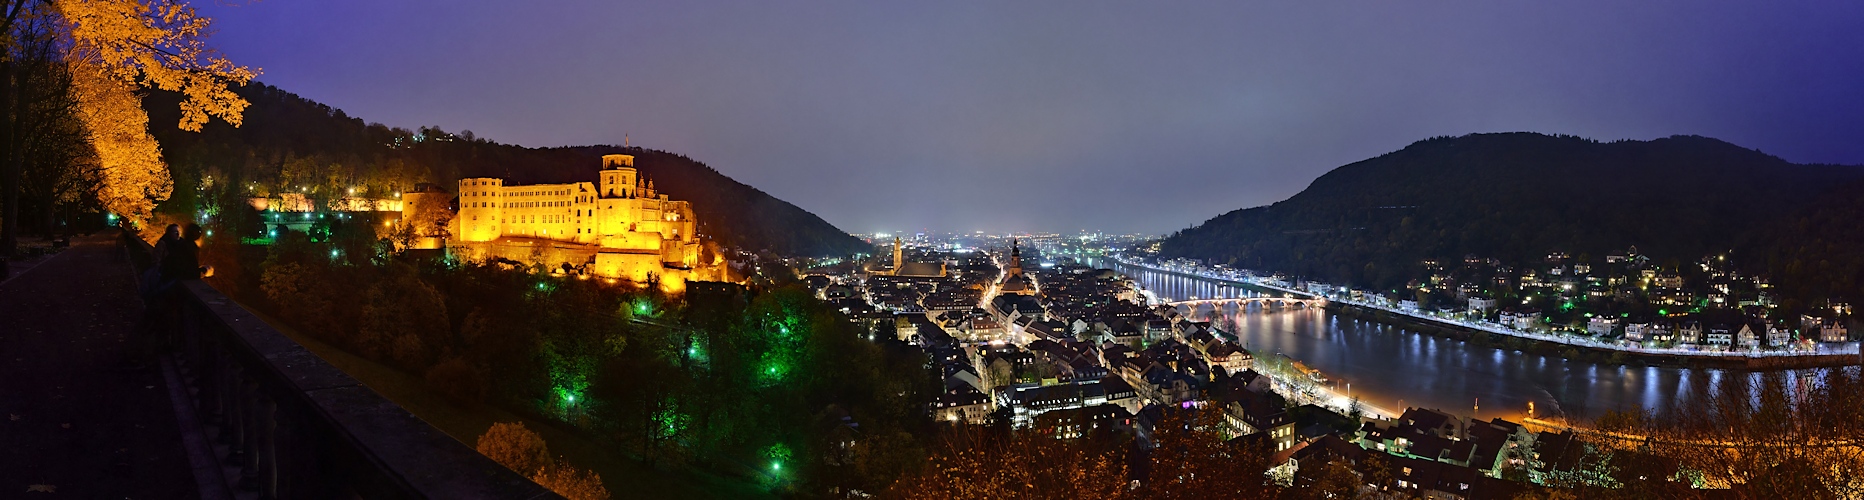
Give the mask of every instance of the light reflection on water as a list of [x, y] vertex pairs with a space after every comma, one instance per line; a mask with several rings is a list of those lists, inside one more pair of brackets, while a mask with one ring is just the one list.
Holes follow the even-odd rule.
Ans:
[[[1210, 321], [1232, 335], [1251, 352], [1281, 353], [1323, 372], [1342, 392], [1350, 381], [1353, 394], [1381, 408], [1398, 409], [1407, 406], [1436, 408], [1459, 414], [1518, 419], [1532, 400], [1539, 415], [1562, 413], [1569, 417], [1593, 418], [1606, 411], [1639, 408], [1663, 411], [1677, 408], [1680, 396], [1697, 387], [1720, 392], [1725, 370], [1605, 365], [1472, 345], [1456, 340], [1424, 335], [1388, 325], [1354, 319], [1346, 321], [1325, 310], [1203, 310], [1192, 319]], [[1207, 279], [1116, 265], [1112, 266], [1164, 300], [1246, 297], [1253, 294], [1240, 287], [1224, 286]], [[1797, 384], [1817, 383], [1825, 369], [1765, 372], [1800, 380]], [[1730, 372], [1737, 378], [1758, 380], [1764, 373]]]

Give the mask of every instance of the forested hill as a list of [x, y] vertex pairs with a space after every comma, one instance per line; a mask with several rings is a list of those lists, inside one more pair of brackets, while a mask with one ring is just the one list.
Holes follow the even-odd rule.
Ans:
[[[1161, 256], [1200, 258], [1246, 268], [1278, 271], [1364, 286], [1391, 287], [1417, 277], [1421, 261], [1432, 258], [1458, 260], [1468, 253], [1519, 264], [1537, 260], [1554, 250], [1599, 256], [1634, 245], [1645, 255], [1689, 262], [1712, 253], [1745, 248], [1751, 264], [1782, 274], [1802, 240], [1837, 229], [1816, 226], [1859, 213], [1831, 214], [1844, 189], [1857, 194], [1864, 167], [1801, 165], [1710, 138], [1683, 135], [1649, 141], [1596, 142], [1582, 138], [1525, 133], [1499, 133], [1428, 139], [1388, 154], [1336, 168], [1293, 197], [1271, 205], [1233, 211], [1167, 237], [1161, 245]], [[1848, 286], [1859, 286], [1856, 262], [1840, 267], [1853, 273]]]
[[[363, 185], [378, 189], [404, 189], [418, 182], [436, 182], [452, 192], [459, 177], [496, 176], [520, 183], [595, 181], [600, 154], [635, 154], [637, 168], [670, 198], [693, 202], [701, 233], [726, 245], [755, 251], [766, 250], [785, 255], [838, 255], [869, 250], [866, 244], [809, 212], [728, 177], [687, 156], [636, 147], [602, 146], [531, 148], [497, 143], [463, 131], [453, 134], [432, 126], [409, 130], [368, 123], [339, 110], [257, 82], [238, 91], [252, 103], [238, 129], [217, 121], [198, 134], [176, 130], [178, 97], [163, 92], [150, 95], [151, 130], [161, 144], [179, 186], [197, 185], [204, 175], [232, 185], [299, 186], [332, 191]], [[191, 190], [177, 188], [170, 210], [190, 210], [194, 205]]]

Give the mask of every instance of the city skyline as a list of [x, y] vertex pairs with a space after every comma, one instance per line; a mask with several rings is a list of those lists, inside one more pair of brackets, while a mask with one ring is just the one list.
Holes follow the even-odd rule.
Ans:
[[1606, 141], [1692, 134], [1714, 137], [1801, 163], [1864, 163], [1864, 145], [1843, 139], [1864, 132], [1864, 103], [1847, 94], [1863, 83], [1859, 5], [1722, 5], [1566, 3], [1543, 5], [1200, 6], [1059, 9], [1052, 5], [910, 7], [843, 4], [704, 6], [570, 4], [526, 9], [474, 5], [269, 2], [205, 6], [230, 57], [266, 69], [261, 80], [369, 120], [409, 128], [428, 125], [533, 147], [622, 142], [684, 154], [818, 214], [850, 233], [923, 228], [936, 230], [1172, 232], [1231, 210], [1279, 202], [1328, 169], [1392, 151], [1431, 136], [1514, 131], [1572, 134]]
[[1864, 99], [1864, 4], [1365, 2], [1355, 4], [889, 3], [553, 3], [117, 0], [10, 0], [0, 7], [0, 360], [0, 490], [84, 498], [492, 498], [1255, 499], [1864, 498], [1864, 315]]

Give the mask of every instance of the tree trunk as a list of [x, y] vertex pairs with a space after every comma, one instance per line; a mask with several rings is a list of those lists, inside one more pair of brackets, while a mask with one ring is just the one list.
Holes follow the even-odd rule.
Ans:
[[7, 86], [0, 90], [0, 118], [0, 257], [11, 257], [17, 250], [18, 217], [21, 173], [20, 166], [15, 160], [19, 153], [15, 139], [15, 118], [12, 103], [16, 86], [13, 81], [13, 61], [0, 61], [0, 84]]
[[38, 231], [48, 240], [56, 239], [56, 214], [55, 187], [48, 186], [40, 190], [37, 194], [43, 202], [40, 211], [42, 224]]

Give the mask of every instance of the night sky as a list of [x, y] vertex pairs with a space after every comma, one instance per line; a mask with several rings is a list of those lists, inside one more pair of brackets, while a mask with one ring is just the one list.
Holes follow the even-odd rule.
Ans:
[[1169, 232], [1230, 210], [1279, 201], [1327, 170], [1433, 136], [1506, 131], [1565, 133], [1605, 140], [1691, 134], [1715, 137], [1800, 162], [1864, 164], [1864, 2], [1585, 1], [1151, 2], [1018, 1], [970, 2], [531, 2], [267, 0], [234, 6], [195, 2], [218, 21], [214, 42], [238, 62], [263, 68], [262, 81], [392, 127], [431, 125], [531, 147], [621, 142], [626, 132], [636, 145], [682, 153], [804, 208], [851, 232], [932, 230]]

